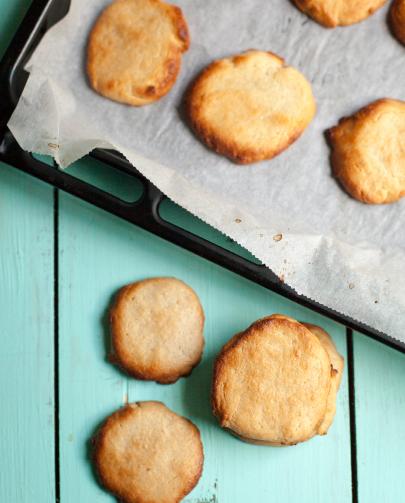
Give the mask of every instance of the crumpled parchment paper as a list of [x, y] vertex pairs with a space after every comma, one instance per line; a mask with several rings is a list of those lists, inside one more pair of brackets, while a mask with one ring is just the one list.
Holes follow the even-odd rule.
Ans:
[[[184, 56], [181, 74], [169, 95], [153, 105], [134, 108], [107, 100], [89, 89], [85, 74], [85, 49], [90, 28], [108, 0], [72, 0], [69, 14], [46, 34], [27, 66], [31, 75], [9, 125], [19, 144], [28, 151], [53, 155], [61, 166], [66, 166], [98, 146], [119, 150], [149, 179], [173, 200], [243, 245], [298, 292], [405, 342], [405, 264], [405, 200], [387, 206], [368, 206], [351, 199], [332, 178], [324, 132], [341, 118], [373, 100], [382, 97], [405, 99], [405, 49], [390, 35], [386, 20], [387, 6], [362, 23], [345, 28], [325, 29], [303, 15], [287, 0], [185, 0], [176, 2], [183, 10], [190, 28], [191, 48]], [[234, 54], [252, 48], [269, 50], [283, 57], [287, 64], [297, 67], [311, 81], [318, 106], [317, 116], [299, 140], [276, 159], [249, 166], [238, 166], [206, 149], [194, 136], [185, 122], [182, 110], [182, 98], [187, 87], [198, 72], [214, 59]], [[273, 238], [282, 233], [281, 241]]]

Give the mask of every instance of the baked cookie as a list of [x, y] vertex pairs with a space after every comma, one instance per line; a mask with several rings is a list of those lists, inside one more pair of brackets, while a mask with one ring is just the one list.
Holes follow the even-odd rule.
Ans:
[[334, 28], [332, 27], [350, 25], [364, 20], [385, 4], [387, 0], [293, 0], [296, 6], [303, 12], [325, 27]]
[[188, 375], [201, 359], [204, 343], [203, 331], [204, 319], [203, 309], [195, 292], [183, 282], [174, 278], [152, 278], [128, 285], [121, 289], [110, 313], [112, 348], [111, 360], [128, 373], [139, 379], [157, 381], [161, 383], [173, 383], [180, 377]]
[[[311, 331], [319, 340], [327, 352], [330, 360], [331, 370], [331, 386], [328, 398], [326, 412], [323, 420], [319, 428], [318, 434], [322, 435], [326, 434], [333, 421], [336, 410], [336, 401], [337, 393], [339, 389], [343, 373], [344, 361], [343, 357], [339, 354], [333, 341], [329, 334], [319, 326], [302, 322], [302, 325]], [[297, 323], [301, 323], [296, 320], [285, 315], [279, 314], [274, 314], [262, 319], [285, 319]]]
[[401, 43], [405, 45], [405, 0], [394, 0], [391, 6], [389, 16], [390, 24], [393, 32], [395, 36]]
[[160, 0], [116, 0], [101, 13], [92, 30], [88, 41], [87, 70], [88, 78], [93, 89], [102, 95], [113, 100], [135, 106], [145, 105], [154, 102], [169, 92], [176, 80], [180, 70], [182, 54], [189, 48], [189, 36], [187, 24], [179, 7], [168, 4]]
[[332, 168], [335, 175], [349, 194], [360, 201], [372, 204], [390, 203], [396, 201], [405, 195], [405, 102], [392, 99], [380, 99], [363, 108], [352, 116], [341, 119], [338, 125], [328, 131], [328, 138], [332, 150], [331, 157]]
[[228, 429], [245, 441], [268, 445], [292, 445], [306, 440], [318, 434], [325, 416], [331, 384], [331, 368], [328, 353], [315, 335], [300, 323], [289, 319], [267, 317], [252, 324], [248, 329], [232, 338], [222, 349], [215, 362], [212, 393], [212, 410], [222, 426]]
[[336, 401], [337, 393], [339, 389], [343, 373], [344, 361], [343, 357], [339, 354], [333, 341], [329, 334], [320, 327], [319, 326], [307, 323], [302, 324], [311, 331], [319, 340], [328, 353], [331, 365], [331, 386], [328, 398], [326, 412], [323, 420], [319, 428], [318, 434], [322, 435], [326, 434], [333, 421], [336, 410]]
[[270, 52], [251, 50], [242, 54], [213, 62], [199, 75], [190, 88], [186, 100], [187, 113], [194, 130], [207, 146], [237, 163], [246, 164], [272, 158], [284, 150], [299, 137], [314, 116], [316, 107], [310, 84], [300, 72], [293, 68], [285, 65], [283, 59]]
[[202, 474], [204, 455], [199, 429], [190, 421], [173, 412], [160, 402], [149, 401], [129, 404], [109, 416], [94, 438], [94, 462], [96, 471], [102, 485], [124, 503], [178, 503], [196, 486]]

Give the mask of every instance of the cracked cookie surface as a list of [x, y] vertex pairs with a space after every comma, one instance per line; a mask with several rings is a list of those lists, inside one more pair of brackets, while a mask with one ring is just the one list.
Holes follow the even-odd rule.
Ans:
[[328, 138], [332, 150], [331, 157], [332, 168], [335, 175], [347, 192], [356, 199], [365, 203], [374, 204], [390, 203], [396, 201], [405, 195], [405, 101], [384, 98], [371, 103], [351, 116], [341, 119], [337, 125], [328, 131]]
[[310, 84], [299, 71], [284, 64], [283, 59], [270, 52], [251, 50], [238, 55], [213, 62], [200, 74], [189, 89], [186, 99], [187, 114], [195, 132], [208, 147], [240, 164], [246, 164], [273, 158], [284, 150], [301, 135], [314, 116], [316, 107]]
[[103, 424], [93, 439], [94, 446], [93, 457], [95, 468], [102, 485], [124, 503], [178, 503], [195, 487], [202, 473], [204, 457], [202, 444], [199, 430], [192, 422], [168, 409], [162, 402], [146, 401], [129, 404], [110, 415]]
[[147, 279], [125, 286], [119, 292], [110, 312], [110, 316], [112, 351], [111, 360], [129, 374], [139, 379], [156, 381], [164, 384], [174, 382], [180, 377], [188, 375], [201, 359], [204, 345], [203, 329], [204, 323], [204, 313], [198, 297], [191, 287], [176, 278], [159, 277]]
[[87, 73], [91, 87], [100, 94], [113, 100], [135, 106], [145, 105], [154, 102], [169, 92], [176, 80], [181, 66], [182, 54], [189, 48], [189, 34], [187, 24], [179, 7], [157, 0], [116, 0], [101, 13], [90, 34], [87, 51]]
[[387, 0], [293, 0], [294, 4], [303, 12], [323, 26], [331, 28], [338, 26], [344, 26], [354, 24], [363, 20], [372, 15], [374, 12], [385, 4]]
[[331, 384], [331, 364], [328, 353], [317, 337], [301, 323], [283, 317], [267, 317], [253, 323], [249, 328], [233, 337], [222, 349], [215, 362], [212, 392], [212, 410], [222, 426], [246, 441], [268, 445], [292, 445], [306, 440], [320, 433], [320, 428], [325, 416]]

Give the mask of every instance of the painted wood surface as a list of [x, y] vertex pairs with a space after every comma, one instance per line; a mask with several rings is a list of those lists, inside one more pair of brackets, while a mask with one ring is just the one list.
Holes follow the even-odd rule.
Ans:
[[401, 503], [405, 501], [405, 355], [371, 340], [360, 334], [354, 334], [356, 418], [357, 432], [357, 456], [359, 501], [363, 503]]
[[0, 458], [1, 462], [0, 477], [0, 501], [6, 503], [54, 502], [54, 409], [53, 342], [53, 189], [0, 163], [0, 300], [1, 312], [0, 335], [1, 344], [0, 361]]
[[[0, 358], [0, 461], [0, 502], [11, 503], [51, 502], [55, 500], [54, 428], [53, 289], [53, 189], [5, 165], [0, 162], [0, 311], [1, 315], [0, 332], [1, 347]], [[29, 5], [31, 0], [0, 0], [0, 58], [4, 52]]]
[[[112, 501], [95, 483], [88, 460], [89, 448], [88, 441], [101, 419], [127, 401], [158, 399], [195, 421], [202, 431], [206, 458], [203, 476], [200, 483], [186, 501], [192, 503], [214, 501], [225, 503], [276, 501], [302, 502], [351, 501], [350, 440], [346, 376], [339, 396], [338, 415], [329, 435], [292, 448], [279, 449], [251, 446], [237, 440], [219, 428], [210, 412], [209, 399], [211, 369], [214, 356], [227, 339], [255, 319], [273, 312], [283, 312], [303, 320], [319, 323], [332, 333], [341, 351], [345, 356], [345, 329], [187, 252], [69, 196], [61, 194], [59, 209], [59, 348], [61, 501]], [[113, 296], [121, 285], [144, 277], [162, 275], [179, 277], [191, 285], [200, 295], [206, 314], [206, 346], [203, 361], [190, 377], [170, 386], [141, 382], [126, 377], [107, 361], [108, 335], [106, 312]], [[194, 230], [200, 234], [202, 224], [195, 222]]]

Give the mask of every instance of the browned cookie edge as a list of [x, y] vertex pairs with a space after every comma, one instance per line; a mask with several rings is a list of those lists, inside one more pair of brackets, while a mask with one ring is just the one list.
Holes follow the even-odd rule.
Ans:
[[203, 332], [205, 316], [201, 303], [195, 291], [188, 285], [182, 281], [176, 278], [154, 277], [140, 280], [122, 287], [118, 292], [110, 309], [109, 317], [110, 323], [111, 351], [108, 357], [111, 362], [119, 367], [125, 373], [139, 380], [144, 380], [155, 381], [160, 384], [172, 384], [182, 377], [188, 377], [192, 372], [194, 368], [198, 366], [202, 358], [205, 345], [205, 340], [202, 334], [203, 341], [201, 351], [199, 357], [191, 367], [189, 366], [172, 373], [146, 372], [141, 372], [138, 368], [125, 358], [126, 349], [122, 347], [121, 341], [120, 314], [120, 304], [128, 293], [132, 292], [140, 287], [146, 282], [152, 282], [164, 279], [174, 279], [180, 282], [193, 292], [198, 304], [201, 322], [201, 331]]

